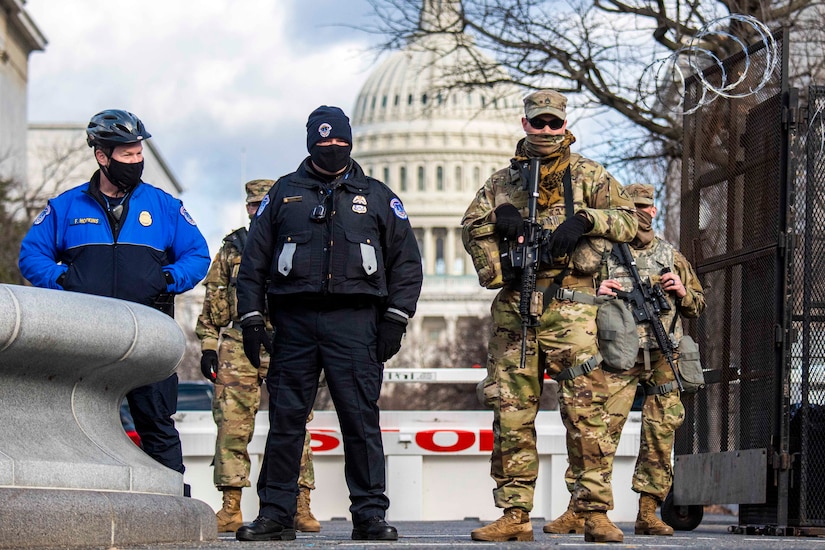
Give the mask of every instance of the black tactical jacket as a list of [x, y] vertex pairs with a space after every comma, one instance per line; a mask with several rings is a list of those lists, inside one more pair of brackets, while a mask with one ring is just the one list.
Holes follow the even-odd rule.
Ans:
[[385, 184], [364, 174], [362, 168], [353, 161], [350, 169], [330, 183], [326, 183], [308, 167], [308, 157], [294, 173], [281, 177], [266, 196], [251, 225], [238, 276], [237, 297], [240, 316], [256, 311], [265, 312], [266, 291], [275, 298], [301, 294], [326, 295], [333, 301], [337, 295], [361, 295], [379, 300], [385, 308], [395, 308], [413, 317], [423, 281], [421, 258], [417, 243], [401, 201]]

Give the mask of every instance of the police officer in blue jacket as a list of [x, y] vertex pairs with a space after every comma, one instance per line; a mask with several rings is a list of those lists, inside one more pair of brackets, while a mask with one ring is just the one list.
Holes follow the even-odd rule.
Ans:
[[[34, 221], [21, 246], [19, 266], [24, 277], [37, 287], [67, 290], [122, 299], [155, 307], [173, 316], [173, 296], [194, 287], [206, 274], [210, 261], [206, 241], [180, 200], [141, 180], [143, 168], [143, 140], [152, 137], [134, 114], [121, 110], [105, 110], [93, 116], [87, 127], [87, 144], [93, 148], [99, 167], [89, 181], [50, 200]], [[184, 472], [180, 439], [172, 418], [177, 406], [177, 374], [165, 380], [134, 389], [126, 395], [144, 451], [162, 464], [179, 472]]]
[[[272, 362], [266, 380], [269, 396], [270, 427], [258, 487], [261, 511], [256, 521], [237, 530], [238, 540], [294, 540], [293, 524], [306, 419], [312, 407], [322, 369], [339, 419], [344, 445], [346, 482], [349, 487], [353, 525], [352, 540], [397, 540], [397, 530], [386, 523], [385, 469], [378, 404], [384, 362], [399, 351], [408, 320], [414, 314], [423, 279], [420, 252], [401, 200], [384, 183], [367, 176], [351, 157], [352, 137], [348, 118], [339, 107], [321, 106], [310, 114], [307, 124], [307, 147], [310, 154], [293, 173], [281, 177], [264, 198], [251, 226], [238, 275], [237, 296], [245, 352], [254, 366], [259, 363], [261, 346], [271, 351]], [[263, 327], [266, 310], [276, 332], [272, 342]]]

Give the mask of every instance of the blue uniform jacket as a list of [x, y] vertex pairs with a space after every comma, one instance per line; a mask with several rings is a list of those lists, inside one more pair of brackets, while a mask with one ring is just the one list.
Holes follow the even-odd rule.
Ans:
[[[194, 287], [205, 275], [209, 266], [210, 258], [206, 241], [180, 200], [149, 184], [141, 183], [132, 191], [125, 202], [118, 232], [113, 230], [112, 222], [103, 206], [94, 196], [88, 182], [51, 199], [38, 216], [22, 242], [18, 265], [24, 277], [37, 287], [67, 290], [122, 299], [150, 306], [160, 293], [182, 293]], [[173, 282], [168, 284], [163, 272], [171, 273]], [[57, 280], [65, 272], [65, 277], [59, 285]]]

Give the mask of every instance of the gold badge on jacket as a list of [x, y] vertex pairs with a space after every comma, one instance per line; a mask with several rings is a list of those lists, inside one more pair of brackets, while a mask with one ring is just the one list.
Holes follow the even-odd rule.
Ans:
[[153, 221], [151, 215], [148, 211], [144, 210], [139, 215], [138, 222], [143, 226], [147, 227], [151, 225]]
[[352, 199], [353, 204], [352, 209], [355, 212], [359, 214], [365, 214], [367, 211], [367, 202], [365, 197], [361, 195], [357, 195]]

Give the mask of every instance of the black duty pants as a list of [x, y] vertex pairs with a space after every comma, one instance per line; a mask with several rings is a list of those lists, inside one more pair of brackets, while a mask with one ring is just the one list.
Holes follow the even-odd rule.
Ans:
[[172, 416], [176, 412], [177, 404], [178, 378], [177, 373], [164, 380], [136, 388], [131, 391], [126, 395], [134, 422], [136, 430], [141, 439], [141, 444], [145, 452], [158, 462], [180, 473], [184, 473], [181, 441]]
[[258, 483], [261, 515], [292, 527], [296, 508], [300, 462], [306, 427], [306, 419], [314, 404], [321, 368], [325, 371], [329, 391], [337, 413], [343, 438], [345, 461], [345, 477], [350, 494], [352, 521], [357, 524], [373, 516], [384, 518], [389, 501], [385, 494], [385, 465], [377, 402], [381, 388], [383, 365], [376, 360], [377, 307], [370, 304], [336, 307], [334, 303], [323, 305], [278, 305], [270, 308], [272, 323], [275, 329], [274, 350], [266, 381], [269, 394], [269, 416], [270, 424], [263, 463]]

